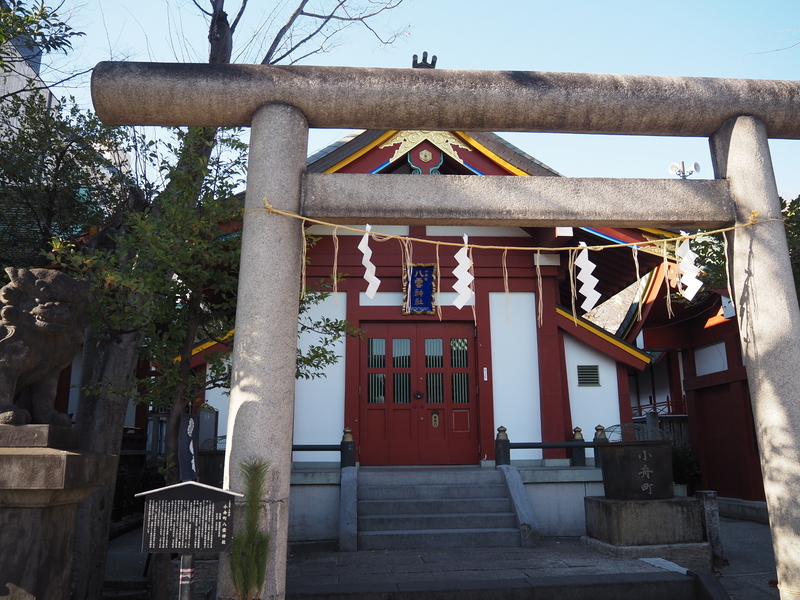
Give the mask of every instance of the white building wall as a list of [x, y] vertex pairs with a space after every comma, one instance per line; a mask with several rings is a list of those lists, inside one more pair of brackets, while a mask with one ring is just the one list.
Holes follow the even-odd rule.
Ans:
[[[300, 479], [305, 474], [301, 472], [299, 477], [293, 474], [290, 492], [289, 537], [289, 542], [327, 540], [335, 540], [339, 538], [340, 487], [338, 481], [334, 484], [311, 484]], [[304, 479], [320, 479], [313, 475]]]
[[[585, 439], [591, 440], [594, 435], [594, 429], [598, 424], [606, 427], [620, 423], [619, 395], [616, 368], [616, 361], [568, 335], [564, 335], [564, 340], [568, 387], [572, 420], [572, 428], [581, 427]], [[577, 365], [598, 365], [600, 385], [595, 386], [578, 386]], [[587, 448], [587, 456], [593, 456], [593, 450]]]
[[135, 420], [136, 414], [136, 407], [133, 401], [133, 399], [129, 399], [125, 417], [123, 425], [127, 427], [132, 427], [136, 424]]
[[651, 365], [655, 382], [655, 391], [654, 402], [665, 402], [668, 396], [670, 396], [669, 377], [669, 366], [665, 356], [664, 359], [655, 364]]
[[[311, 380], [300, 380], [296, 381], [293, 444], [337, 444], [341, 442], [344, 422], [345, 361], [343, 339], [332, 348], [340, 357], [339, 361], [325, 371], [327, 376]], [[309, 316], [315, 319], [324, 316], [334, 319], [346, 319], [346, 292], [337, 292], [336, 297], [332, 296], [310, 309]], [[219, 389], [206, 390], [205, 399], [206, 403], [218, 411], [218, 435], [224, 435], [227, 430], [229, 400], [228, 389]], [[341, 456], [338, 452], [293, 452], [293, 460], [297, 462], [339, 462]], [[307, 334], [298, 341], [301, 348], [307, 348], [313, 339], [313, 334]]]
[[[540, 534], [544, 536], [577, 536], [586, 535], [586, 526], [584, 500], [585, 496], [604, 496], [604, 489], [602, 481], [587, 481], [580, 480], [572, 482], [568, 481], [535, 483], [536, 484], [525, 483], [525, 489], [534, 509]], [[592, 475], [587, 476], [581, 473], [581, 477], [575, 479], [587, 479]]]
[[[345, 373], [344, 340], [341, 340], [331, 349], [341, 357], [337, 363], [326, 370], [326, 377], [309, 380], [300, 380], [296, 381], [294, 432], [293, 443], [298, 445], [303, 444], [339, 444], [342, 439], [344, 424], [345, 402]], [[347, 294], [339, 291], [311, 309], [309, 315], [313, 318], [324, 316], [334, 319], [346, 319]], [[340, 453], [336, 452], [293, 452], [293, 460], [297, 462], [340, 462]], [[308, 347], [314, 338], [312, 334], [308, 334], [299, 340], [300, 348]]]
[[205, 402], [218, 412], [217, 436], [225, 435], [227, 431], [227, 425], [229, 410], [229, 388], [214, 388], [205, 392]]
[[697, 376], [702, 376], [712, 373], [724, 371], [728, 369], [725, 341], [723, 340], [707, 346], [696, 348], [694, 352], [696, 372]]
[[[536, 298], [533, 292], [489, 293], [492, 365], [488, 373], [492, 386], [494, 402], [494, 428], [501, 426], [507, 427], [510, 440], [520, 442], [542, 442], [536, 312]], [[512, 456], [513, 461], [541, 459], [541, 450], [515, 450]], [[479, 365], [479, 374], [483, 377], [483, 365]]]
[[655, 402], [664, 402], [670, 394], [668, 362], [665, 359], [659, 362], [650, 365], [643, 371], [636, 373], [637, 383], [636, 388], [631, 388], [631, 406], [646, 405]]

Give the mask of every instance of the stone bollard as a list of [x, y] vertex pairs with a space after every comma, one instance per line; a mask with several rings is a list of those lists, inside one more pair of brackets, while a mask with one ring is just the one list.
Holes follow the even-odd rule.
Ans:
[[[608, 443], [608, 440], [605, 434], [605, 428], [601, 425], [597, 425], [595, 428], [595, 433], [593, 441], [595, 444]], [[598, 446], [595, 446], [594, 451], [594, 464], [595, 468], [602, 468], [602, 462]]]
[[721, 568], [724, 564], [724, 555], [722, 542], [720, 533], [719, 510], [717, 495], [716, 491], [697, 491], [694, 496], [700, 501], [702, 509], [702, 518], [704, 538], [711, 546], [712, 554], [712, 563], [714, 567]]
[[660, 427], [659, 423], [660, 421], [658, 412], [654, 410], [645, 412], [646, 423], [647, 427], [655, 429], [659, 429]]
[[352, 430], [346, 427], [343, 431], [344, 434], [341, 443], [341, 468], [350, 467], [356, 467], [356, 460], [355, 443], [352, 434]]
[[497, 436], [495, 442], [495, 466], [510, 465], [510, 441], [506, 432], [507, 430], [505, 427], [501, 426], [497, 428]]
[[[585, 448], [573, 447], [572, 450], [572, 466], [586, 467], [586, 453]], [[582, 434], [582, 430], [579, 426], [573, 429], [573, 435], [572, 442], [585, 442], [584, 438]]]

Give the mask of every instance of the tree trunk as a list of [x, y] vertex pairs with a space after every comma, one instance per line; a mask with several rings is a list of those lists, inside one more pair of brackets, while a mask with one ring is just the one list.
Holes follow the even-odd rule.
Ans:
[[[80, 436], [80, 447], [82, 451], [120, 456], [124, 420], [130, 396], [128, 392], [135, 384], [135, 373], [142, 336], [139, 332], [123, 334], [109, 340], [97, 339], [90, 328], [84, 346], [82, 376], [82, 382], [103, 384], [100, 390], [92, 390], [92, 394], [81, 390], [78, 403], [77, 426]], [[100, 600], [104, 577], [112, 508], [117, 474], [115, 462], [114, 472], [110, 473], [106, 484], [97, 489], [79, 504], [77, 511], [72, 570], [72, 600]]]

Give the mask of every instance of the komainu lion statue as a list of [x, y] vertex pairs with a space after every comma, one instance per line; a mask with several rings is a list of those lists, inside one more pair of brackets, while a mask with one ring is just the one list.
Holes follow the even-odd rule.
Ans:
[[89, 283], [50, 269], [27, 269], [5, 268], [11, 282], [0, 289], [0, 424], [22, 425], [30, 423], [71, 426], [69, 417], [56, 411], [54, 405], [60, 371], [70, 363], [84, 339], [84, 330], [89, 322], [86, 313]]

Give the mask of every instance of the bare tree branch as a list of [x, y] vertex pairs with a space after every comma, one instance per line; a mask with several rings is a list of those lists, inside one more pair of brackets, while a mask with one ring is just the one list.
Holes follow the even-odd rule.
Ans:
[[29, 84], [23, 88], [0, 95], [0, 101], [16, 95], [22, 93], [48, 90], [52, 87], [61, 85], [73, 79], [80, 77], [89, 73], [94, 69], [91, 67], [86, 69], [69, 75], [48, 85], [43, 82], [34, 83], [36, 80], [29, 80]]
[[[362, 21], [378, 15], [383, 12], [397, 7], [403, 0], [397, 0], [394, 2], [390, 2], [371, 13], [363, 13], [353, 16], [348, 15], [340, 16], [333, 13], [325, 15], [321, 14], [302, 12], [303, 16], [307, 16], [313, 18], [329, 20], [348, 21]], [[334, 11], [339, 9], [344, 2], [340, 2]]]
[[191, 0], [194, 4], [201, 12], [210, 17], [212, 16], [212, 13], [207, 11], [201, 7], [201, 5], [196, 1], [198, 0]]
[[283, 27], [279, 30], [274, 39], [261, 64], [274, 64], [272, 58], [278, 47], [301, 14], [308, 1], [309, 0], [301, 0], [300, 4]]
[[[273, 59], [269, 64], [275, 64], [287, 58], [297, 49], [318, 35], [323, 35], [325, 40], [329, 39], [330, 35], [326, 36], [321, 32], [330, 21], [330, 17], [322, 20], [318, 27], [296, 43], [291, 45], [290, 48], [279, 57]], [[339, 0], [338, 4], [334, 11], [339, 9], [347, 0]], [[317, 52], [313, 52], [308, 55], [316, 53]], [[305, 13], [301, 13], [301, 15], [305, 15]], [[323, 46], [320, 43], [320, 48]]]
[[327, 52], [331, 48], [324, 48], [320, 46], [310, 51], [305, 54], [292, 59], [289, 64], [295, 64], [309, 57], [319, 53], [323, 53]]
[[800, 45], [800, 41], [799, 41], [782, 48], [778, 48], [770, 50], [760, 52], [750, 53], [753, 54], [764, 54], [787, 50], [795, 47], [799, 45]]
[[242, 3], [238, 12], [233, 22], [230, 27], [231, 34], [233, 34], [244, 12], [247, 5], [248, 0], [242, 0]]
[[398, 32], [393, 33], [392, 36], [386, 39], [382, 38], [374, 28], [366, 21], [362, 21], [362, 25], [369, 30], [382, 45], [390, 45], [394, 43], [401, 34]]
[[[275, 64], [283, 62], [295, 63], [314, 54], [329, 51], [335, 44], [331, 41], [346, 28], [359, 23], [363, 24], [382, 45], [389, 45], [396, 41], [402, 32], [395, 32], [386, 38], [367, 22], [384, 12], [398, 7], [404, 0], [370, 0], [367, 6], [359, 6], [353, 9], [350, 0], [337, 0], [329, 10], [321, 12], [313, 10], [305, 10], [308, 0], [302, 0], [285, 24], [276, 34], [269, 49], [262, 60], [262, 64]], [[305, 52], [300, 56], [295, 56], [299, 49], [315, 40], [316, 49]]]

